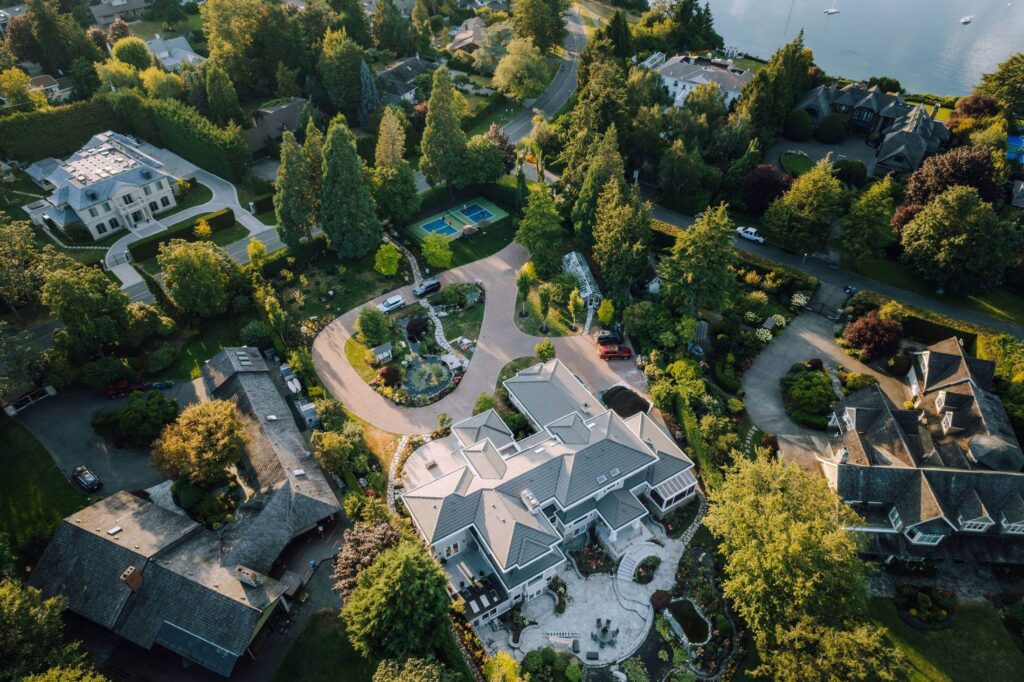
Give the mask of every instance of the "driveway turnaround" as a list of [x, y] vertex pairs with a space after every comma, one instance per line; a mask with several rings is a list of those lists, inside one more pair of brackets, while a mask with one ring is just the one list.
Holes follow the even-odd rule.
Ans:
[[[515, 325], [515, 273], [527, 260], [526, 250], [514, 242], [495, 255], [440, 274], [441, 283], [480, 281], [486, 292], [484, 317], [473, 358], [459, 386], [440, 401], [425, 407], [405, 407], [396, 405], [379, 394], [362, 380], [346, 359], [344, 351], [345, 341], [355, 333], [355, 323], [362, 306], [350, 310], [329, 324], [318, 336], [313, 345], [313, 358], [317, 373], [331, 394], [362, 419], [388, 432], [400, 434], [422, 434], [436, 429], [438, 416], [444, 412], [455, 420], [470, 416], [479, 393], [493, 393], [500, 370], [514, 358], [533, 355], [535, 345], [542, 339], [525, 334]], [[616, 384], [626, 383], [644, 392], [642, 376], [631, 361], [608, 362], [599, 359], [595, 341], [588, 336], [551, 337], [558, 358], [596, 393]], [[407, 285], [365, 303], [371, 306], [394, 294], [401, 294], [413, 301], [412, 285]]]
[[905, 399], [902, 382], [892, 377], [878, 372], [845, 353], [834, 341], [831, 320], [819, 314], [807, 312], [794, 319], [783, 333], [762, 350], [751, 367], [743, 375], [744, 403], [753, 422], [765, 432], [780, 435], [793, 435], [822, 436], [823, 432], [799, 425], [785, 413], [779, 382], [792, 365], [814, 357], [822, 359], [826, 368], [831, 370], [840, 364], [853, 372], [871, 374], [877, 378], [881, 387], [897, 406], [902, 405]]

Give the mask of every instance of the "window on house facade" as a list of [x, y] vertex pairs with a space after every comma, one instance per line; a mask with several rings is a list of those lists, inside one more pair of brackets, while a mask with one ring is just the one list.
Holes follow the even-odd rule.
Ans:
[[911, 542], [915, 544], [930, 545], [937, 545], [943, 538], [943, 536], [938, 534], [928, 534], [920, 532], [917, 528], [912, 528], [907, 531], [906, 535]]
[[119, 221], [116, 217], [112, 217], [110, 220], [110, 225], [111, 229], [116, 229], [120, 227]]
[[987, 529], [991, 524], [984, 522], [970, 521], [962, 524], [962, 529], [969, 531], [983, 531]]
[[104, 212], [108, 212], [111, 210], [111, 206], [109, 202], [105, 202], [102, 204], [102, 208]]
[[158, 180], [156, 183], [156, 186], [157, 190], [162, 190], [163, 188], [163, 182], [162, 180]]
[[103, 222], [100, 222], [96, 224], [96, 230], [98, 234], [103, 234], [108, 230]]
[[446, 558], [458, 553], [459, 551], [459, 544], [460, 543], [456, 542], [451, 545], [445, 547], [444, 552]]
[[161, 204], [164, 208], [170, 206], [170, 200], [167, 196], [163, 196], [162, 198], [161, 196]]
[[129, 205], [133, 202], [133, 198], [131, 194], [127, 194], [123, 196], [123, 202], [125, 205]]
[[150, 202], [149, 206], [151, 211], [158, 211], [159, 209], [157, 202], [153, 201], [154, 202]]
[[145, 196], [149, 196], [151, 193], [151, 189], [148, 185], [143, 187], [144, 193]]
[[94, 207], [92, 207], [88, 209], [89, 216], [93, 218], [96, 218], [98, 214], [97, 211]]

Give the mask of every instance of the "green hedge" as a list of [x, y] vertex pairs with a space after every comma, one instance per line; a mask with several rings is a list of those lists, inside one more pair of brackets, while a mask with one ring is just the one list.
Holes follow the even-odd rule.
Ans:
[[226, 208], [215, 212], [199, 216], [190, 222], [184, 223], [174, 229], [159, 233], [130, 244], [128, 248], [136, 262], [154, 257], [158, 254], [160, 245], [174, 239], [182, 239], [186, 241], [199, 241], [193, 231], [195, 226], [200, 220], [205, 219], [211, 227], [212, 232], [218, 232], [232, 227], [235, 223], [235, 218], [232, 209]]
[[929, 345], [939, 342], [954, 336], [958, 337], [963, 340], [965, 350], [972, 355], [976, 354], [977, 340], [977, 335], [969, 332], [914, 315], [907, 315], [901, 322], [903, 327], [904, 335]]
[[92, 99], [43, 110], [17, 113], [0, 118], [0, 156], [21, 161], [34, 161], [47, 157], [65, 158], [80, 148], [93, 136], [110, 129], [125, 131], [126, 127], [115, 114], [108, 99]]
[[253, 202], [255, 213], [259, 214], [275, 210], [273, 199], [273, 192], [255, 197]]
[[820, 284], [819, 279], [802, 271], [750, 253], [734, 249], [735, 254], [738, 260], [762, 269], [772, 270], [798, 283], [797, 290], [816, 291]]
[[820, 430], [828, 430], [829, 417], [809, 413], [798, 410], [793, 410], [788, 413], [790, 418], [799, 424]]
[[714, 371], [716, 380], [721, 387], [727, 391], [734, 394], [739, 392], [741, 388], [741, 382], [737, 375], [736, 369], [730, 365], [726, 364], [725, 360], [720, 359], [715, 362]]

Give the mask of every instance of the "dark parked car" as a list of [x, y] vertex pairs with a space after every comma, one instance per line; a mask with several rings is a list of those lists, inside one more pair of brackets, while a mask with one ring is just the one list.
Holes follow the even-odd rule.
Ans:
[[441, 289], [441, 284], [438, 278], [430, 278], [420, 282], [414, 289], [414, 293], [416, 297], [421, 298], [437, 292]]
[[615, 345], [623, 344], [624, 339], [622, 333], [617, 329], [608, 329], [599, 331], [597, 338], [597, 343], [602, 346]]
[[74, 482], [86, 492], [94, 492], [98, 490], [102, 487], [102, 482], [87, 466], [78, 466], [72, 473], [71, 477]]

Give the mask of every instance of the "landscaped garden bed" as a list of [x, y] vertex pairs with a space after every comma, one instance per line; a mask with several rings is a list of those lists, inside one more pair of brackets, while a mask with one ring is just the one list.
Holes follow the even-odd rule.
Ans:
[[579, 571], [584, 576], [614, 572], [616, 563], [597, 539], [595, 531], [591, 528], [588, 532], [587, 541], [582, 547], [569, 552]]
[[942, 629], [949, 626], [957, 604], [955, 594], [951, 591], [939, 588], [906, 584], [897, 585], [895, 602], [900, 616], [907, 624], [919, 629]]
[[832, 382], [820, 359], [811, 359], [803, 363], [795, 363], [780, 381], [780, 387], [783, 394], [783, 403], [787, 414], [797, 423], [813, 428], [823, 430], [827, 429], [832, 408], [837, 399]]
[[[676, 582], [673, 592], [675, 599], [668, 607], [669, 611], [683, 628], [693, 645], [690, 652], [691, 663], [694, 669], [705, 675], [720, 673], [738, 647], [737, 633], [722, 595], [711, 551], [692, 547], [681, 557], [676, 573]], [[691, 633], [695, 635], [704, 634], [706, 641], [692, 638]], [[699, 619], [703, 625], [699, 625], [695, 619]]]
[[649, 584], [653, 579], [656, 571], [661, 564], [661, 559], [656, 556], [649, 556], [640, 561], [634, 570], [633, 580], [639, 584]]

